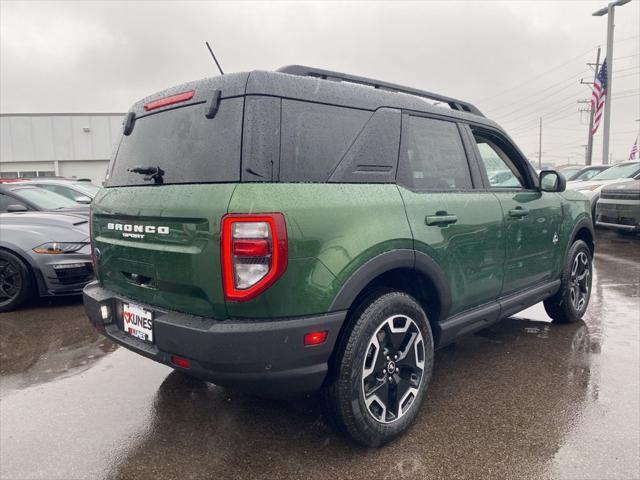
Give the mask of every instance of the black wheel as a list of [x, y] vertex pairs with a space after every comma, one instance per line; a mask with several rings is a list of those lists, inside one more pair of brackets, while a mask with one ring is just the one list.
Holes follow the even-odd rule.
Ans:
[[21, 306], [31, 295], [32, 287], [31, 276], [27, 267], [20, 258], [5, 250], [0, 250], [0, 312], [9, 311], [13, 310]]
[[544, 301], [545, 311], [555, 321], [561, 323], [569, 323], [577, 321], [582, 317], [588, 306], [591, 291], [592, 275], [592, 255], [590, 249], [584, 241], [578, 239], [569, 250], [561, 276], [561, 288], [555, 295]]
[[385, 291], [364, 302], [353, 314], [351, 330], [344, 337], [339, 345], [331, 376], [323, 392], [327, 415], [331, 424], [361, 444], [372, 447], [382, 446], [404, 432], [415, 418], [422, 402], [430, 380], [433, 361], [433, 341], [431, 329], [425, 312], [413, 298], [403, 292]]

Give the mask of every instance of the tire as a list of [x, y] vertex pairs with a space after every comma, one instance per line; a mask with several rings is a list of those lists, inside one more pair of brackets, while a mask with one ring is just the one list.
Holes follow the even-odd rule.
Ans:
[[583, 240], [578, 240], [573, 243], [568, 252], [561, 275], [561, 286], [558, 292], [544, 301], [545, 310], [555, 323], [572, 323], [580, 320], [587, 309], [590, 297], [592, 280], [592, 252]]
[[33, 286], [32, 279], [29, 269], [21, 259], [9, 251], [4, 250], [0, 250], [0, 312], [4, 312], [14, 310], [18, 308], [32, 296]]
[[415, 418], [423, 401], [431, 376], [434, 346], [430, 324], [424, 311], [412, 297], [403, 292], [386, 290], [369, 297], [353, 312], [349, 329], [340, 341], [332, 366], [332, 371], [322, 393], [327, 418], [332, 426], [361, 444], [370, 447], [379, 447], [399, 436], [408, 428]]

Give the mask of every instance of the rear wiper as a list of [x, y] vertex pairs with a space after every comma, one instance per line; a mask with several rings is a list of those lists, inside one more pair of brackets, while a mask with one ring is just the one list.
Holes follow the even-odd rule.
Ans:
[[144, 179], [145, 181], [152, 180], [157, 184], [163, 184], [163, 175], [166, 173], [158, 166], [135, 166], [126, 170], [130, 172], [141, 174], [145, 175]]

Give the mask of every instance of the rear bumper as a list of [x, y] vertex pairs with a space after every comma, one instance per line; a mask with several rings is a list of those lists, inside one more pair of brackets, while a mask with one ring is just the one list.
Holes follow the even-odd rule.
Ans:
[[[274, 396], [308, 393], [320, 388], [327, 374], [329, 358], [347, 312], [337, 312], [309, 317], [261, 320], [217, 320], [164, 310], [138, 302], [132, 301], [153, 312], [153, 326], [154, 344], [146, 343], [123, 332], [121, 316], [122, 303], [130, 300], [102, 287], [95, 281], [84, 288], [84, 304], [89, 319], [98, 330], [111, 340], [141, 355], [217, 384], [257, 394]], [[328, 332], [327, 340], [321, 345], [306, 347], [302, 344], [305, 333], [322, 330]], [[171, 355], [188, 359], [191, 367], [185, 370], [171, 363]], [[108, 305], [112, 318], [105, 323], [102, 319], [100, 309], [102, 305]]]

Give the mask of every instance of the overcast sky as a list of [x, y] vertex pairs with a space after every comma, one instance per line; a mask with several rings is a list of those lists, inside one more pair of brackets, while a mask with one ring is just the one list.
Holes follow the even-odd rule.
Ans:
[[[592, 12], [607, 4], [603, 1], [468, 2], [310, 3], [234, 3], [151, 1], [19, 2], [0, 0], [0, 112], [125, 112], [135, 100], [166, 87], [218, 73], [203, 43], [210, 40], [225, 72], [278, 68], [285, 64], [299, 63], [373, 77], [458, 97], [473, 103], [508, 130], [531, 159], [538, 157], [538, 117], [543, 116], [543, 161], [562, 163], [583, 161], [587, 115], [578, 111], [577, 100], [590, 98], [589, 88], [579, 83], [581, 77], [591, 81], [593, 74], [584, 63], [595, 61], [596, 46], [606, 43], [606, 17], [592, 17]], [[626, 159], [640, 126], [640, 0], [616, 9], [613, 94], [612, 147], [614, 161]], [[600, 163], [602, 130], [596, 136], [595, 161]]]

